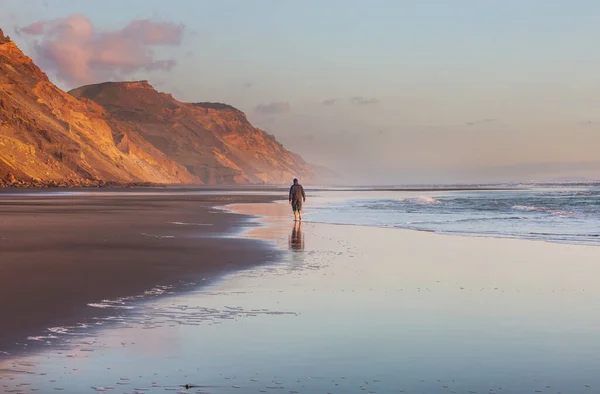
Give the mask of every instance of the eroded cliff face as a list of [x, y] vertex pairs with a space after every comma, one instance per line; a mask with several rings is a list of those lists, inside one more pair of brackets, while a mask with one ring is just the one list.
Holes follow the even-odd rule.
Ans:
[[99, 180], [122, 182], [192, 183], [201, 181], [179, 164], [172, 161], [133, 131], [107, 121], [111, 118], [102, 107], [90, 101], [79, 100], [61, 90], [51, 83], [42, 71], [10, 41], [4, 40], [0, 45], [0, 178], [10, 174], [17, 179], [38, 179], [44, 181], [71, 181], [75, 182]]
[[252, 126], [242, 112], [226, 104], [214, 103], [186, 103], [175, 100], [170, 94], [160, 93], [145, 81], [136, 82], [106, 83], [81, 87], [69, 92], [76, 97], [90, 99], [105, 108], [116, 122], [132, 128], [157, 149], [164, 153], [168, 158], [182, 164], [192, 174], [208, 184], [221, 183], [253, 183], [286, 184], [296, 176], [309, 180], [313, 176], [311, 168], [299, 156], [288, 151], [269, 134]]
[[135, 182], [208, 184], [225, 183], [287, 183], [296, 176], [308, 181], [313, 175], [311, 168], [298, 156], [288, 151], [269, 134], [252, 126], [241, 111], [224, 104], [210, 103], [181, 103], [168, 94], [159, 93], [146, 82], [106, 83], [82, 87], [67, 94], [51, 83], [45, 74], [6, 37], [0, 32], [0, 179], [0, 183], [18, 184], [20, 180], [67, 183], [76, 186], [101, 181], [125, 183]]

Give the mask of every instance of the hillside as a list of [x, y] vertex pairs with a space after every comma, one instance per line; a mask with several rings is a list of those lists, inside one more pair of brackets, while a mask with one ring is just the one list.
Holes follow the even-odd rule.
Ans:
[[128, 183], [148, 182], [169, 184], [178, 183], [194, 184], [211, 183], [288, 183], [292, 176], [308, 177], [312, 175], [310, 167], [298, 156], [286, 150], [270, 135], [252, 126], [243, 113], [225, 104], [215, 103], [180, 103], [167, 94], [157, 92], [146, 82], [106, 83], [79, 88], [68, 94], [50, 82], [46, 74], [7, 37], [0, 31], [0, 185], [61, 184], [71, 186], [86, 186], [105, 182]]
[[43, 72], [12, 42], [0, 39], [0, 177], [9, 176], [18, 180], [36, 179], [42, 181], [69, 182], [75, 185], [82, 182], [99, 180], [121, 182], [191, 183], [200, 182], [182, 166], [170, 160], [161, 152], [155, 149], [134, 132], [116, 124], [107, 124], [107, 115], [103, 108], [93, 103], [79, 100], [64, 92], [51, 83]]
[[293, 176], [312, 177], [311, 168], [298, 156], [288, 151], [269, 134], [252, 126], [247, 119], [244, 113], [228, 105], [219, 103], [186, 103], [176, 100], [169, 94], [159, 93], [146, 81], [135, 82], [105, 83], [81, 87], [70, 92], [74, 97], [90, 99], [103, 107], [114, 119], [111, 124], [120, 124], [132, 128], [155, 148], [165, 154], [168, 158], [181, 164], [194, 176], [206, 183], [289, 183]]

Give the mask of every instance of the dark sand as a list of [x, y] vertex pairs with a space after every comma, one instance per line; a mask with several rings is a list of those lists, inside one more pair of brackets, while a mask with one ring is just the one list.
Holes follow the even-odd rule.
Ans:
[[[275, 260], [279, 252], [262, 241], [219, 237], [250, 225], [247, 217], [212, 210], [213, 206], [239, 202], [259, 202], [273, 199], [265, 196], [239, 195], [172, 196], [164, 194], [132, 196], [125, 192], [114, 194], [100, 192], [94, 196], [61, 197], [11, 196], [4, 192], [0, 192], [0, 351], [12, 351], [29, 336], [42, 334], [48, 327], [76, 324], [86, 318], [104, 314], [110, 311], [86, 306], [91, 302], [140, 294], [158, 285], [175, 285], [183, 280], [195, 281], [205, 277], [213, 277], [226, 272]], [[168, 222], [205, 223], [211, 226], [177, 225]], [[172, 236], [175, 238], [161, 238], [155, 236]]]

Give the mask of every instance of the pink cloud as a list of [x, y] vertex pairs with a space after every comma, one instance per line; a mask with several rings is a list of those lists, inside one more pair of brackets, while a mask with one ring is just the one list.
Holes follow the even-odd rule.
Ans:
[[18, 33], [24, 33], [32, 35], [39, 35], [43, 34], [46, 23], [45, 21], [39, 21], [20, 29], [18, 28], [16, 29]]
[[158, 23], [148, 20], [134, 20], [121, 31], [126, 35], [132, 37], [136, 37], [138, 40], [146, 45], [178, 45], [181, 43], [182, 33], [182, 26], [168, 23]]
[[43, 69], [55, 73], [57, 77], [71, 87], [121, 78], [140, 70], [147, 71], [167, 71], [173, 68], [176, 63], [173, 59], [163, 60], [157, 59], [153, 47], [162, 46], [180, 46], [184, 27], [173, 23], [144, 20], [134, 20], [120, 30], [102, 31], [96, 29], [88, 17], [81, 15], [72, 15], [65, 18], [36, 22], [28, 26], [18, 29], [18, 33], [39, 37], [34, 41], [35, 59]]

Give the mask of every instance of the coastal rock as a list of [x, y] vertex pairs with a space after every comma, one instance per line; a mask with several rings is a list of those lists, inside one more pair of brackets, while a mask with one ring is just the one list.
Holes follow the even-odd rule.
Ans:
[[0, 29], [0, 44], [3, 44], [11, 41], [9, 36], [5, 36], [3, 31], [4, 30]]

